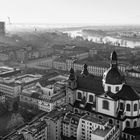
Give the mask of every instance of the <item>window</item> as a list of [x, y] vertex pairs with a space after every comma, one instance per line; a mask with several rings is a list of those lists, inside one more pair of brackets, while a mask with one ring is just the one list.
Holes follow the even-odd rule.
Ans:
[[93, 95], [89, 95], [89, 102], [93, 102]]
[[119, 91], [119, 87], [117, 85], [116, 90], [117, 93]]
[[123, 137], [124, 138], [126, 138], [126, 134], [124, 132]]
[[75, 109], [75, 113], [78, 113], [79, 112], [78, 109]]
[[137, 104], [135, 102], [134, 107], [134, 111], [137, 111]]
[[104, 118], [101, 116], [99, 116], [99, 119], [102, 120]]
[[130, 122], [128, 121], [126, 121], [126, 127], [130, 127]]
[[108, 87], [108, 91], [111, 91], [111, 87], [109, 85]]
[[128, 133], [127, 138], [127, 140], [130, 140], [130, 135]]
[[113, 124], [113, 120], [111, 119], [109, 119], [109, 124], [113, 125], [111, 124]]
[[80, 92], [78, 92], [78, 99], [82, 99], [82, 93]]
[[134, 127], [137, 127], [137, 121], [134, 121]]
[[120, 103], [120, 109], [123, 110], [124, 108], [124, 104], [122, 103]]
[[130, 104], [127, 104], [126, 106], [126, 110], [129, 111], [130, 111]]
[[103, 109], [109, 110], [109, 102], [107, 100], [103, 100]]

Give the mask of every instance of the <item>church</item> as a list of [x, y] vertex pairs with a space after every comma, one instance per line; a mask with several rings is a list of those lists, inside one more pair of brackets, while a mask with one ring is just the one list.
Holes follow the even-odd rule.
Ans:
[[67, 102], [73, 107], [74, 112], [80, 114], [84, 114], [84, 113], [90, 116], [97, 118], [102, 121], [103, 120], [108, 120], [109, 124], [113, 126], [115, 126], [120, 130], [120, 134], [123, 138], [128, 139], [134, 139], [140, 132], [140, 96], [136, 90], [126, 83], [125, 78], [122, 73], [118, 70], [118, 63], [117, 52], [113, 51], [110, 58], [110, 68], [106, 71], [104, 73], [102, 78], [93, 75], [88, 72], [88, 67], [85, 63], [83, 70], [80, 74], [75, 72], [73, 68], [70, 69], [70, 71], [66, 95]]

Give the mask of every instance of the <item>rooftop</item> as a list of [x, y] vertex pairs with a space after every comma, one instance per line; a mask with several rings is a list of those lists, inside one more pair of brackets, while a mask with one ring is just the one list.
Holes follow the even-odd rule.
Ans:
[[5, 66], [1, 66], [0, 69], [0, 77], [6, 77], [11, 75], [12, 74], [16, 73], [20, 71], [20, 69], [15, 68], [17, 69]]
[[124, 133], [125, 133], [135, 136], [140, 136], [140, 127], [136, 127], [138, 128], [125, 128], [123, 132]]
[[127, 100], [134, 101], [135, 100], [139, 100], [140, 99], [140, 95], [138, 94], [136, 90], [135, 90], [130, 86], [126, 84], [124, 84], [122, 88], [116, 95], [118, 98], [118, 99]]
[[91, 74], [89, 74], [89, 75], [85, 77], [82, 75], [77, 75], [77, 88], [80, 90], [86, 91], [94, 93], [96, 93], [96, 95], [99, 95], [103, 93], [104, 91], [102, 85], [102, 77], [94, 76]]
[[58, 108], [60, 109], [56, 109], [48, 113], [45, 118], [48, 119], [50, 119], [54, 121], [58, 120], [62, 117], [64, 116], [67, 111], [65, 108]]
[[93, 134], [95, 134], [99, 136], [104, 137], [115, 127], [112, 126], [107, 126], [107, 128], [106, 126], [104, 130], [99, 128], [94, 131], [93, 130]]
[[20, 84], [23, 83], [28, 83], [38, 79], [42, 77], [41, 75], [37, 75], [28, 74], [24, 75], [21, 75], [23, 76], [18, 77], [14, 80], [17, 80], [15, 82]]
[[26, 89], [23, 90], [21, 94], [22, 95], [30, 97], [41, 100], [49, 102], [53, 102], [65, 96], [65, 89], [64, 91], [63, 87], [59, 87], [58, 89], [54, 89], [54, 86], [51, 85], [49, 88], [49, 86], [45, 87], [38, 86], [34, 86], [30, 88]]
[[97, 124], [104, 125], [107, 123], [107, 120], [99, 120], [99, 119], [92, 116], [86, 115], [81, 118], [84, 120], [86, 120]]
[[7, 72], [15, 70], [14, 69], [9, 67], [3, 66], [1, 67], [0, 68], [0, 74], [6, 73]]
[[[72, 120], [78, 121], [79, 123], [79, 121], [82, 116], [82, 115], [69, 112], [70, 113], [66, 113], [65, 118], [64, 116], [63, 122], [68, 123], [70, 123], [71, 122], [72, 124]], [[78, 125], [78, 124], [77, 123], [77, 125]]]
[[47, 126], [45, 121], [42, 121], [38, 120], [32, 124], [28, 125], [23, 129], [22, 129], [20, 133], [24, 132], [32, 134], [35, 134], [39, 132]]
[[12, 77], [8, 77], [4, 79], [3, 78], [2, 84], [4, 84], [10, 86], [15, 86], [23, 84], [25, 85], [31, 83], [35, 81], [37, 81], [43, 77], [41, 75], [37, 75], [27, 74], [25, 75], [24, 75], [17, 77], [16, 76]]
[[16, 131], [15, 133], [9, 136], [6, 140], [24, 140], [24, 136], [22, 134], [18, 134]]

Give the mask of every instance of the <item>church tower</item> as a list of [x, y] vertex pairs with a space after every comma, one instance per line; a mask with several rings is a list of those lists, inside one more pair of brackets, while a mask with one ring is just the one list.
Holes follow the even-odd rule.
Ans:
[[115, 51], [113, 51], [110, 57], [110, 67], [103, 75], [103, 81], [102, 79], [103, 83], [104, 91], [107, 92], [111, 92], [115, 94], [116, 93], [120, 90], [121, 90], [122, 86], [124, 83], [124, 77], [123, 77], [118, 69], [118, 65], [117, 54]]
[[89, 74], [87, 67], [88, 67], [87, 64], [84, 64], [83, 68], [84, 66], [84, 68], [81, 73], [84, 77], [88, 76]]
[[70, 69], [70, 74], [68, 80], [67, 88], [66, 93], [66, 102], [72, 104], [72, 106], [76, 98], [76, 92], [75, 94], [77, 86], [77, 80], [76, 82], [77, 79], [73, 68]]

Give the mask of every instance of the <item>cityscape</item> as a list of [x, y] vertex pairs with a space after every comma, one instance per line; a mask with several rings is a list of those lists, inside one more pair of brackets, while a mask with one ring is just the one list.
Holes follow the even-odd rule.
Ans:
[[[139, 11], [138, 0], [123, 2], [120, 0], [109, 0], [108, 3], [102, 0], [92, 0], [82, 1], [66, 0], [38, 1], [21, 1], [13, 0], [13, 2], [3, 1], [2, 14], [0, 12], [0, 140], [140, 140], [140, 21], [138, 13]], [[7, 10], [5, 10], [4, 6], [7, 6]], [[93, 15], [88, 14], [90, 11]], [[116, 8], [120, 5], [120, 9]]]

